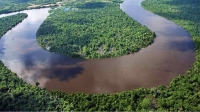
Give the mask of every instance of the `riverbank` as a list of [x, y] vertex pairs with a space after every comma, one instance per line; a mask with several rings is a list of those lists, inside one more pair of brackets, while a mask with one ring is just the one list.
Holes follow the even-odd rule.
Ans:
[[[187, 74], [191, 74], [187, 76], [180, 76], [174, 79], [169, 86], [159, 86], [158, 88], [144, 89], [137, 89], [129, 91], [112, 94], [84, 94], [80, 93], [74, 94], [67, 94], [63, 92], [51, 92], [47, 91], [37, 92], [33, 95], [30, 91], [35, 89], [31, 88], [26, 88], [17, 83], [20, 79], [25, 85], [28, 84], [24, 82], [15, 75], [15, 79], [7, 78], [11, 80], [9, 80], [9, 84], [14, 86], [11, 90], [3, 89], [1, 100], [4, 104], [2, 108], [5, 110], [46, 110], [60, 110], [60, 105], [62, 109], [68, 107], [62, 107], [62, 104], [66, 106], [65, 102], [59, 102], [64, 101], [69, 102], [73, 104], [73, 108], [71, 110], [86, 110], [90, 111], [94, 110], [115, 111], [119, 110], [128, 111], [135, 111], [156, 110], [161, 111], [168, 110], [196, 111], [200, 110], [199, 105], [199, 79], [198, 75], [193, 76], [192, 74], [199, 74], [198, 70], [199, 66], [197, 64], [193, 71], [190, 69]], [[109, 90], [116, 87], [115, 85], [120, 84], [120, 88], [126, 86], [121, 84], [127, 84], [134, 85], [130, 82], [147, 82], [153, 78], [159, 77], [164, 79], [168, 78], [169, 74], [163, 75], [164, 74], [159, 72], [157, 76], [153, 77], [153, 73], [148, 74], [144, 77], [140, 77], [141, 76], [137, 70], [133, 70], [130, 75], [126, 75], [127, 68], [132, 69], [136, 68], [140, 65], [145, 67], [145, 69], [140, 70], [140, 73], [144, 71], [148, 71], [151, 66], [157, 64], [155, 63], [148, 66], [148, 63], [137, 64], [137, 60], [134, 62], [137, 66], [123, 66], [123, 64], [115, 63], [113, 64], [116, 74], [110, 77], [113, 80], [107, 80], [107, 82], [113, 81], [111, 85], [108, 89]], [[49, 58], [54, 56], [41, 55], [40, 56], [41, 52], [34, 52], [32, 54], [26, 55], [22, 58], [28, 60], [27, 62], [25, 61], [27, 69], [33, 69], [38, 66], [33, 67], [29, 65], [34, 65], [36, 61], [40, 59], [46, 62], [46, 58], [51, 61], [44, 65], [49, 68], [45, 69], [50, 71], [46, 74], [57, 74], [46, 76], [49, 78], [55, 77], [55, 75], [57, 79], [62, 79], [61, 82], [64, 82], [67, 75], [65, 74], [59, 74], [58, 70], [64, 72], [62, 69], [57, 69], [52, 72], [50, 72], [53, 68], [57, 67], [62, 66], [66, 59], [61, 60], [62, 64], [55, 61], [59, 58]], [[34, 77], [29, 77], [33, 79], [37, 78], [38, 72], [23, 71], [19, 66], [14, 66], [14, 68], [21, 70], [24, 72], [29, 73], [29, 75], [33, 74]], [[159, 60], [159, 52], [155, 53], [153, 51], [158, 47], [154, 47], [146, 54], [150, 54], [153, 52], [155, 59], [157, 59], [153, 61]], [[120, 58], [119, 63], [133, 63], [134, 58], [129, 57], [129, 60], [122, 60], [126, 58]], [[145, 62], [153, 59], [148, 57], [152, 55], [146, 55], [146, 57], [142, 54], [137, 57], [145, 57], [139, 61]], [[105, 74], [103, 77], [96, 77], [95, 79], [106, 80], [105, 77], [111, 74], [106, 74], [104, 73], [109, 73], [104, 71], [102, 74], [97, 74], [100, 76]], [[179, 61], [175, 60], [174, 66], [173, 68], [177, 69], [184, 68], [183, 64], [176, 65]], [[172, 57], [177, 56], [175, 59], [179, 59], [186, 55], [166, 55], [166, 57], [172, 56], [168, 59], [174, 58]], [[11, 73], [6, 67], [0, 67], [8, 70], [5, 72], [1, 72], [1, 77]], [[6, 86], [6, 78], [1, 78], [1, 85]], [[77, 80], [77, 83], [83, 85], [89, 81], [85, 80], [86, 81]], [[72, 69], [68, 70], [74, 72], [73, 66], [74, 67], [70, 60], [67, 60], [67, 64], [71, 64]], [[109, 67], [105, 64], [103, 68], [98, 71], [94, 73], [98, 73]], [[169, 59], [158, 65], [168, 65]], [[49, 99], [45, 101], [41, 98], [45, 98], [46, 94], [50, 94], [50, 100], [48, 96], [47, 99]], [[97, 66], [98, 69], [101, 64], [89, 63], [93, 66]], [[119, 69], [123, 69], [125, 71], [120, 72], [121, 76], [117, 75]], [[137, 74], [135, 78], [129, 77], [135, 73]], [[91, 88], [88, 86], [80, 86], [80, 88]], [[189, 61], [185, 57], [182, 61], [184, 62]], [[181, 49], [182, 53], [187, 51], [187, 49]], [[164, 28], [165, 32], [160, 32], [163, 34], [169, 31]], [[160, 49], [166, 52], [166, 50], [161, 49], [164, 44], [161, 44]], [[126, 78], [131, 80], [126, 80], [123, 82], [119, 82]], [[15, 49], [15, 55], [19, 56], [17, 51]], [[37, 70], [41, 70], [41, 65], [36, 69]], [[148, 76], [147, 80], [140, 80]], [[23, 47], [23, 50], [27, 50], [27, 47]], [[175, 52], [167, 52], [167, 54], [171, 54]], [[164, 70], [170, 74], [170, 70]], [[109, 83], [101, 82], [109, 86]], [[19, 85], [19, 88], [17, 88], [13, 85]], [[17, 94], [9, 92], [9, 91], [13, 91], [17, 93]], [[13, 101], [11, 106], [9, 105], [11, 100]], [[11, 109], [5, 108], [5, 106], [11, 107]], [[16, 32], [10, 32], [14, 34], [16, 37]], [[19, 46], [22, 44], [20, 39], [20, 43], [17, 45]], [[105, 60], [107, 64], [111, 61]], [[157, 70], [150, 69], [149, 72]], [[92, 81], [95, 78], [88, 78]], [[160, 80], [153, 80], [154, 83]], [[7, 51], [12, 52], [12, 50], [7, 49]], [[29, 103], [32, 107], [28, 108]], [[138, 16], [143, 14], [139, 12]], [[29, 48], [30, 47], [31, 43], [28, 43]], [[199, 46], [196, 46], [197, 50], [199, 49]], [[3, 52], [8, 54], [5, 57], [10, 54], [7, 52]], [[47, 64], [51, 63], [53, 67]], [[174, 51], [178, 52], [179, 48]], [[133, 80], [138, 77], [140, 78], [136, 80]], [[156, 23], [152, 23], [154, 27]], [[19, 32], [22, 27], [20, 25]], [[141, 52], [134, 54], [135, 56]], [[33, 58], [37, 58], [37, 60], [33, 60]], [[99, 83], [95, 83], [92, 85], [96, 85]], [[68, 89], [72, 89], [75, 87], [71, 87]], [[174, 36], [181, 34], [183, 33], [179, 33]], [[158, 20], [157, 22], [156, 22], [159, 27]], [[30, 37], [32, 35], [26, 34]], [[186, 41], [184, 45], [188, 44]], [[174, 68], [178, 66], [181, 68]], [[7, 58], [2, 59], [5, 61]], [[161, 26], [165, 26], [162, 23]], [[30, 41], [30, 38], [26, 39]], [[146, 50], [142, 50], [143, 53]], [[121, 65], [117, 67], [115, 65]], [[44, 77], [38, 77], [41, 79]], [[20, 103], [15, 101], [21, 101]], [[48, 103], [54, 103], [52, 105]], [[26, 29], [29, 28], [27, 25]], [[30, 28], [32, 30], [35, 28]], [[12, 40], [7, 37], [7, 39]], [[159, 43], [158, 41], [154, 43]], [[176, 46], [181, 44], [176, 44]], [[24, 93], [26, 97], [23, 96]], [[17, 100], [12, 100], [16, 98]], [[166, 44], [163, 46], [166, 47]], [[174, 27], [172, 23], [171, 25]], [[172, 36], [170, 35], [168, 38]], [[32, 56], [34, 54], [37, 55]], [[35, 57], [39, 55], [39, 57]], [[73, 76], [71, 79], [73, 80]], [[20, 96], [21, 100], [19, 100]], [[43, 104], [47, 104], [46, 106]], [[161, 29], [160, 27], [157, 28]], [[66, 81], [70, 82], [69, 80]]]
[[[175, 77], [186, 72], [193, 65], [194, 55], [193, 42], [189, 35], [185, 30], [173, 23], [161, 17], [155, 15], [146, 11], [140, 6], [136, 5], [138, 1], [132, 2], [132, 0], [128, 0], [121, 5], [121, 9], [130, 16], [157, 33], [157, 37], [154, 43], [146, 48], [141, 50], [137, 53], [116, 58], [111, 58], [99, 60], [88, 60], [67, 58], [57, 54], [51, 53], [41, 48], [37, 43], [35, 34], [41, 24], [46, 18], [48, 15], [48, 9], [38, 9], [22, 11], [30, 16], [27, 19], [6, 34], [0, 41], [1, 49], [1, 59], [6, 66], [12, 71], [16, 73], [26, 81], [32, 84], [40, 82], [40, 86], [52, 90], [60, 90], [69, 93], [83, 92], [86, 93], [113, 93], [135, 89], [141, 87], [147, 87], [145, 88], [155, 87], [161, 84], [168, 85], [171, 80]], [[155, 26], [154, 23], [160, 24]], [[112, 80], [114, 76], [116, 80]], [[92, 78], [94, 80], [87, 81]], [[166, 28], [170, 29], [172, 30], [166, 30]], [[58, 85], [64, 85], [62, 86], [56, 86]], [[18, 37], [18, 39], [14, 38]]]
[[[189, 69], [185, 75], [185, 76], [180, 77], [173, 80], [167, 90], [172, 92], [171, 93], [170, 95], [167, 91], [164, 93], [168, 94], [168, 95], [158, 99], [158, 101], [163, 101], [163, 102], [159, 102], [158, 103], [162, 109], [163, 108], [168, 109], [172, 111], [175, 110], [188, 110], [186, 111], [193, 110], [200, 110], [200, 101], [199, 97], [200, 97], [199, 93], [200, 79], [200, 32], [199, 34], [200, 28], [200, 21], [199, 23], [200, 17], [199, 13], [200, 11], [200, 1], [182, 0], [152, 0], [147, 0], [143, 2], [142, 1], [142, 6], [149, 11], [164, 17], [170, 20], [179, 25], [185, 29], [189, 32], [193, 39], [195, 44], [196, 60], [193, 67]], [[165, 101], [170, 101], [170, 103], [164, 103], [164, 102]]]

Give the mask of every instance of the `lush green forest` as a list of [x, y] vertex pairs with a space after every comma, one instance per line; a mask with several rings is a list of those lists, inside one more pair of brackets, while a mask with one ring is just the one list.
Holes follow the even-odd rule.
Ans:
[[159, 86], [158, 88], [145, 89], [143, 88], [130, 91], [113, 94], [84, 94], [80, 93], [76, 94], [66, 94], [62, 92], [56, 91], [46, 91], [35, 86], [32, 86], [26, 83], [9, 70], [0, 62], [0, 110], [65, 110], [89, 110], [87, 111], [97, 110], [114, 111], [118, 110], [131, 111], [131, 110], [138, 111], [146, 110], [171, 111], [199, 111], [200, 109], [200, 69], [200, 33], [199, 35], [200, 28], [199, 24], [200, 16], [198, 13], [200, 12], [200, 1], [196, 0], [147, 0], [141, 4], [147, 9], [158, 14], [167, 18], [175, 22], [186, 29], [191, 35], [195, 42], [196, 57], [196, 61], [193, 68], [189, 69], [187, 73], [183, 76], [180, 76], [172, 80], [168, 87], [163, 86]]
[[16, 25], [26, 18], [28, 15], [24, 13], [21, 13], [11, 16], [4, 17], [0, 18], [0, 37], [2, 37], [7, 31], [11, 29]]
[[63, 55], [70, 57], [77, 57], [89, 59], [98, 58], [105, 58], [121, 56], [127, 54], [139, 51], [141, 48], [146, 47], [154, 41], [155, 35], [154, 33], [147, 29], [147, 27], [141, 25], [123, 12], [119, 7], [118, 2], [99, 2], [93, 1], [84, 3], [83, 0], [79, 4], [79, 2], [69, 4], [67, 6], [60, 8], [56, 10], [52, 10], [50, 15], [44, 22], [40, 27], [37, 33], [37, 40], [40, 45], [44, 48], [52, 52], [56, 52]]
[[0, 8], [1, 6], [0, 10], [0, 14], [13, 12], [18, 11], [24, 10], [28, 8], [26, 7], [29, 6], [31, 4], [45, 4], [54, 3], [62, 0], [0, 0]]

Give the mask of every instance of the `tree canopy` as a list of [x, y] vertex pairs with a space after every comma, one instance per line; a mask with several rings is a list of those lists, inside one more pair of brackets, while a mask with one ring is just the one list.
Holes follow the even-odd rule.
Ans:
[[82, 0], [82, 2], [70, 3], [65, 6], [66, 7], [59, 8], [55, 10], [50, 11], [50, 15], [42, 24], [37, 32], [37, 40], [40, 45], [44, 48], [52, 52], [56, 52], [63, 55], [70, 57], [77, 57], [89, 59], [94, 58], [105, 58], [116, 57], [128, 54], [139, 51], [142, 48], [146, 47], [154, 41], [155, 35], [154, 33], [147, 29], [147, 27], [141, 25], [123, 12], [119, 7], [118, 2], [104, 2], [96, 1], [86, 2]]
[[200, 28], [199, 24], [200, 16], [198, 13], [200, 12], [200, 1], [196, 0], [147, 0], [142, 3], [143, 7], [149, 10], [167, 18], [173, 21], [186, 29], [191, 35], [194, 40], [195, 44], [196, 57], [196, 61], [193, 68], [189, 69], [186, 74], [173, 79], [170, 84], [170, 85], [166, 87], [162, 85], [158, 87], [148, 89], [142, 88], [129, 91], [112, 94], [85, 94], [81, 93], [71, 94], [67, 94], [63, 92], [57, 91], [48, 91], [41, 89], [36, 86], [32, 86], [26, 83], [21, 79], [17, 77], [15, 73], [13, 73], [0, 62], [0, 110], [55, 110], [60, 111], [62, 110], [89, 111], [141, 111], [199, 111], [200, 109], [200, 68], [200, 33], [199, 35]]

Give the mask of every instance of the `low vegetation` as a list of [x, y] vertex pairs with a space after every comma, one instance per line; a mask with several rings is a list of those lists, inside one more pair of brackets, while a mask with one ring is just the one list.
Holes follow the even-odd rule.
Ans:
[[37, 40], [40, 45], [44, 48], [52, 52], [56, 52], [63, 55], [70, 57], [77, 57], [89, 59], [98, 58], [98, 59], [103, 58], [117, 57], [139, 51], [141, 48], [146, 47], [153, 42], [154, 38], [155, 38], [155, 34], [149, 30], [144, 26], [142, 26], [137, 22], [123, 12], [119, 7], [118, 2], [101, 2], [93, 1], [91, 2], [81, 2], [80, 4], [78, 1], [74, 7], [74, 3], [68, 5], [64, 7], [60, 8], [56, 10], [52, 10], [50, 15], [44, 22], [40, 27], [37, 33]]

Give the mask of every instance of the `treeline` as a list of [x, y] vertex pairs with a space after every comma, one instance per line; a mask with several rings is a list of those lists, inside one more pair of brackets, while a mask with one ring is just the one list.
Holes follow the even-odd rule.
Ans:
[[0, 37], [2, 37], [7, 31], [11, 29], [16, 25], [21, 22], [23, 21], [21, 20], [24, 20], [28, 15], [25, 13], [21, 13], [11, 16], [4, 17], [0, 18]]
[[141, 48], [146, 47], [154, 41], [155, 35], [154, 33], [147, 29], [147, 27], [141, 25], [123, 12], [119, 7], [118, 2], [99, 2], [93, 1], [84, 3], [82, 0], [82, 2], [72, 3], [73, 5], [69, 4], [65, 7], [50, 11], [50, 15], [42, 24], [37, 32], [37, 40], [40, 45], [44, 48], [52, 52], [56, 52], [63, 55], [70, 57], [77, 57], [89, 59], [94, 58], [105, 58], [116, 57], [128, 54], [139, 51]]
[[10, 13], [13, 12], [25, 10], [27, 9], [27, 5], [28, 6], [31, 4], [46, 4], [55, 3], [60, 1], [62, 0], [0, 0], [0, 8], [1, 6], [0, 10], [0, 14]]
[[154, 110], [161, 111], [199, 111], [200, 109], [200, 91], [199, 93], [200, 78], [198, 75], [194, 75], [192, 74], [197, 74], [196, 71], [189, 70], [189, 74], [188, 72], [186, 76], [180, 76], [172, 80], [172, 81], [168, 87], [162, 86], [155, 88], [148, 89], [142, 88], [130, 91], [123, 92], [112, 94], [85, 94], [81, 93], [73, 94], [68, 94], [60, 92], [53, 92], [52, 94], [64, 99], [64, 100], [73, 104], [73, 109], [76, 111], [156, 111]]

